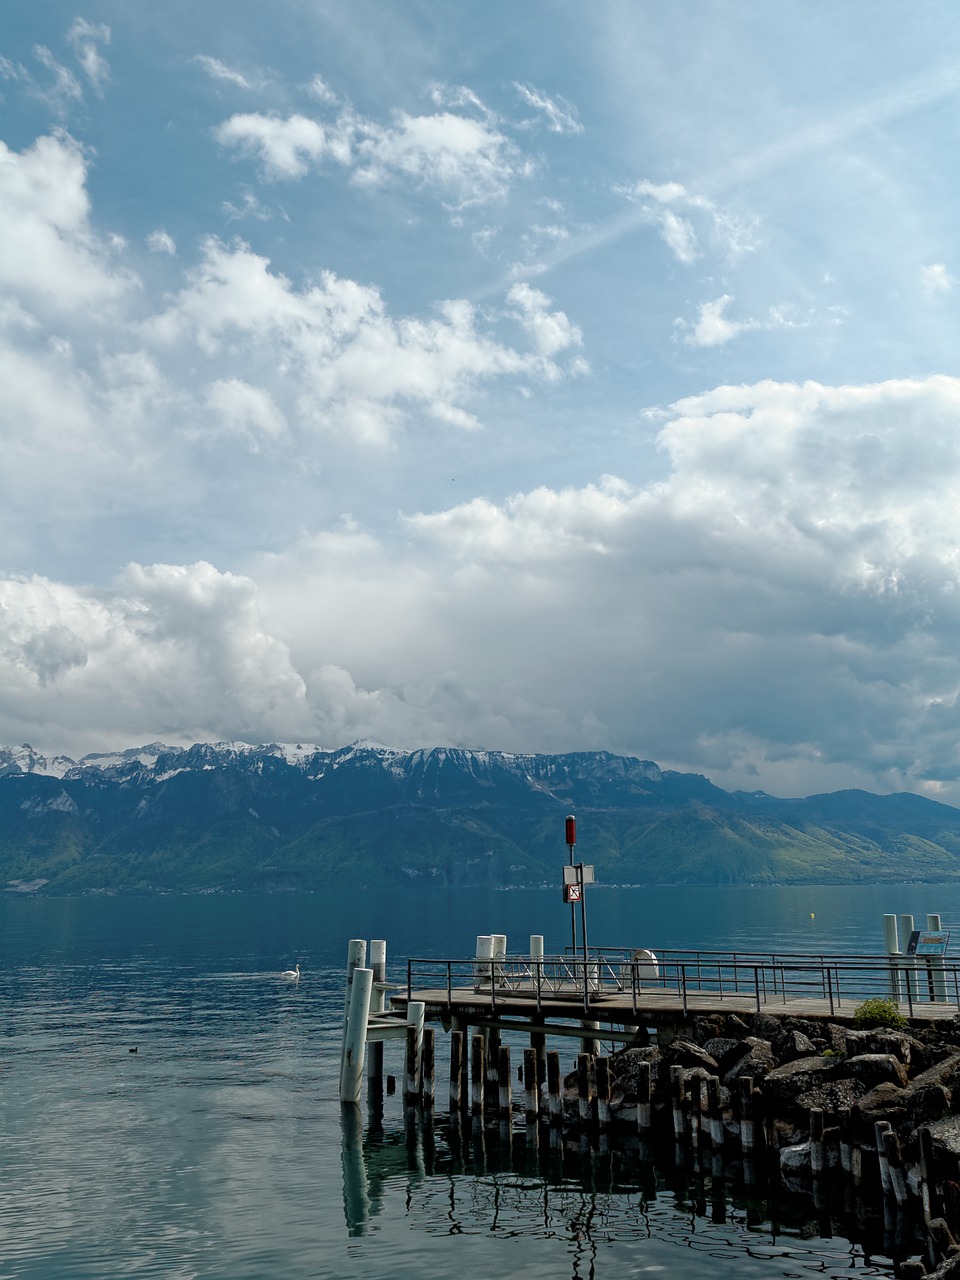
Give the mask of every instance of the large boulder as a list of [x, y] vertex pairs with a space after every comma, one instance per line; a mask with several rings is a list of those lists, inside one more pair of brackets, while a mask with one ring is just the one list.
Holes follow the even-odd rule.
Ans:
[[765, 1078], [777, 1065], [769, 1042], [755, 1037], [749, 1037], [741, 1043], [747, 1046], [747, 1052], [742, 1054], [727, 1067], [725, 1059], [718, 1066], [718, 1070], [722, 1071], [722, 1082], [727, 1088], [736, 1089], [740, 1078], [747, 1077], [757, 1080]]
[[901, 1060], [891, 1054], [877, 1053], [865, 1053], [845, 1060], [842, 1067], [844, 1076], [860, 1081], [867, 1092], [882, 1083], [890, 1083], [902, 1088], [908, 1084], [908, 1077], [906, 1068]]
[[882, 1028], [859, 1031], [848, 1029], [845, 1034], [844, 1055], [850, 1057], [857, 1057], [863, 1055], [892, 1055], [907, 1067], [916, 1062], [926, 1065], [923, 1059], [924, 1047], [919, 1040], [909, 1034]]
[[637, 1086], [639, 1074], [639, 1064], [644, 1063], [650, 1064], [651, 1091], [656, 1090], [662, 1063], [662, 1053], [656, 1045], [647, 1047], [629, 1048], [614, 1055], [610, 1061], [610, 1070], [614, 1080], [616, 1089], [621, 1093], [625, 1104], [635, 1104], [637, 1099]]
[[839, 1075], [836, 1059], [819, 1056], [810, 1056], [781, 1065], [770, 1071], [764, 1079], [764, 1094], [772, 1111], [785, 1108], [791, 1108], [801, 1105], [798, 1098]]
[[816, 1055], [816, 1047], [808, 1035], [798, 1029], [790, 1029], [782, 1032], [775, 1041], [773, 1047], [777, 1060], [781, 1064]]
[[717, 1060], [698, 1045], [689, 1040], [675, 1039], [663, 1049], [663, 1059], [667, 1066], [680, 1066], [685, 1069], [700, 1068], [709, 1074], [717, 1075]]

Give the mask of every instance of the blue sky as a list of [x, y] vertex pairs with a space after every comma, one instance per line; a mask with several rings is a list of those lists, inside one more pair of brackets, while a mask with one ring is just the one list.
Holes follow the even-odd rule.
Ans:
[[449, 744], [515, 751], [609, 749], [708, 774], [721, 785], [793, 794], [849, 786], [914, 789], [960, 803], [957, 306], [960, 290], [955, 153], [960, 119], [960, 19], [948, 3], [564, 3], [299, 3], [207, 5], [102, 2], [7, 7], [0, 18], [0, 741], [77, 754], [161, 739]]

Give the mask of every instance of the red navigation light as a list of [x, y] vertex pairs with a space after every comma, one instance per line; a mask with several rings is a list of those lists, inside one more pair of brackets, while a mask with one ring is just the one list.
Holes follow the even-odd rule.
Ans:
[[571, 846], [576, 844], [576, 818], [572, 815], [568, 815], [565, 820], [565, 842]]

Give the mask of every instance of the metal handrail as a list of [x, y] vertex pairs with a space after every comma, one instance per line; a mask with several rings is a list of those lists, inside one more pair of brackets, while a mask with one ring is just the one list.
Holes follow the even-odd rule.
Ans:
[[491, 960], [410, 958], [407, 962], [407, 998], [412, 999], [415, 986], [444, 986], [448, 1008], [452, 1005], [454, 993], [466, 989], [489, 992], [492, 1008], [508, 994], [530, 995], [540, 1012], [544, 998], [579, 998], [587, 1009], [592, 996], [628, 993], [634, 1013], [639, 1010], [643, 991], [675, 991], [686, 1014], [692, 994], [711, 994], [722, 1000], [737, 996], [751, 996], [758, 1011], [776, 996], [781, 1006], [801, 998], [822, 998], [831, 1012], [878, 995], [906, 1005], [912, 1017], [916, 1004], [934, 1003], [960, 1010], [960, 966], [941, 961], [935, 966], [914, 963], [914, 958], [780, 955], [762, 960], [742, 953], [713, 952], [709, 966], [702, 955], [692, 958], [683, 953], [657, 952], [657, 977], [650, 976], [651, 961], [627, 959], [613, 949], [605, 948], [590, 952], [586, 960], [567, 954], [534, 959], [524, 956], [502, 956]]

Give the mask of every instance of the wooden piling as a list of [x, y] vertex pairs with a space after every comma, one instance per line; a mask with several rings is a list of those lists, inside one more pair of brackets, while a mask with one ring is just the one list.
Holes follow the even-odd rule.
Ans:
[[810, 1131], [810, 1161], [811, 1173], [814, 1179], [820, 1178], [823, 1174], [825, 1166], [823, 1137], [824, 1133], [824, 1114], [821, 1108], [811, 1108], [809, 1112]]
[[884, 1197], [892, 1196], [893, 1189], [890, 1174], [890, 1168], [884, 1142], [884, 1134], [893, 1128], [888, 1121], [876, 1121], [875, 1126], [875, 1142], [878, 1160], [881, 1184]]
[[433, 1028], [426, 1027], [423, 1032], [421, 1052], [420, 1090], [421, 1102], [424, 1109], [432, 1112], [435, 1101], [435, 1033]]
[[462, 1100], [461, 1085], [462, 1081], [463, 1041], [463, 1033], [459, 1030], [452, 1030], [450, 1036], [449, 1104], [450, 1115], [459, 1115]]
[[651, 1129], [652, 1119], [651, 1094], [651, 1064], [645, 1061], [639, 1063], [637, 1067], [637, 1123], [639, 1136], [644, 1139], [648, 1136]]
[[670, 1067], [669, 1072], [671, 1105], [673, 1128], [675, 1139], [678, 1145], [683, 1143], [685, 1134], [685, 1117], [684, 1113], [686, 1096], [683, 1068], [677, 1065]]
[[512, 1112], [512, 1090], [511, 1055], [509, 1046], [501, 1045], [498, 1056], [498, 1097], [500, 1118], [509, 1122]]
[[579, 1054], [577, 1060], [577, 1069], [579, 1112], [580, 1125], [584, 1128], [590, 1124], [592, 1119], [592, 1099], [590, 1081], [591, 1055], [585, 1052]]
[[471, 1062], [471, 1109], [474, 1119], [482, 1119], [484, 1112], [485, 1074], [485, 1040], [483, 1034], [476, 1034], [472, 1037]]
[[889, 1127], [883, 1134], [882, 1141], [887, 1164], [892, 1192], [897, 1205], [901, 1209], [906, 1206], [908, 1199], [907, 1185], [904, 1171], [901, 1147], [897, 1134]]
[[406, 1031], [404, 1088], [403, 1098], [405, 1106], [416, 1106], [419, 1100], [419, 1059], [416, 1026], [407, 1024]]
[[609, 1067], [609, 1060], [605, 1055], [596, 1059], [595, 1066], [596, 1075], [597, 1121], [598, 1127], [601, 1133], [607, 1133], [611, 1126], [611, 1110], [610, 1099], [611, 1089]]
[[547, 1079], [550, 1125], [555, 1128], [562, 1128], [563, 1120], [563, 1109], [562, 1086], [560, 1063], [560, 1056], [558, 1051], [550, 1051], [547, 1055]]
[[924, 1222], [928, 1227], [932, 1218], [938, 1216], [938, 1206], [935, 1193], [933, 1144], [931, 1131], [926, 1125], [918, 1129], [919, 1151], [919, 1168], [921, 1183], [921, 1194]]
[[[370, 1012], [372, 1016], [380, 1015], [386, 1007], [386, 940], [375, 939], [370, 941], [369, 956], [369, 966], [373, 972], [373, 983]], [[384, 1046], [382, 1041], [373, 1041], [368, 1045], [366, 1067], [368, 1086], [368, 1094], [372, 1097], [382, 1097], [383, 1081]]]
[[752, 1155], [756, 1147], [755, 1134], [754, 1111], [754, 1085], [753, 1078], [744, 1076], [739, 1078], [739, 1106], [741, 1149], [744, 1156]]
[[495, 1029], [491, 1029], [486, 1036], [486, 1069], [485, 1073], [486, 1085], [486, 1100], [488, 1105], [495, 1108], [498, 1104], [499, 1088], [499, 1082], [498, 1075], [501, 1040], [499, 1032]]
[[724, 1131], [719, 1078], [711, 1075], [706, 1081], [707, 1114], [711, 1144], [715, 1153], [722, 1151], [724, 1139]]
[[532, 1129], [536, 1130], [539, 1120], [539, 1089], [537, 1081], [537, 1054], [534, 1048], [525, 1048], [523, 1055], [523, 1067], [525, 1102], [525, 1120], [528, 1132]]
[[347, 1103], [358, 1102], [361, 1094], [368, 1019], [372, 992], [373, 970], [356, 967], [351, 974], [350, 1001], [344, 1033], [340, 1077], [340, 1101]]

